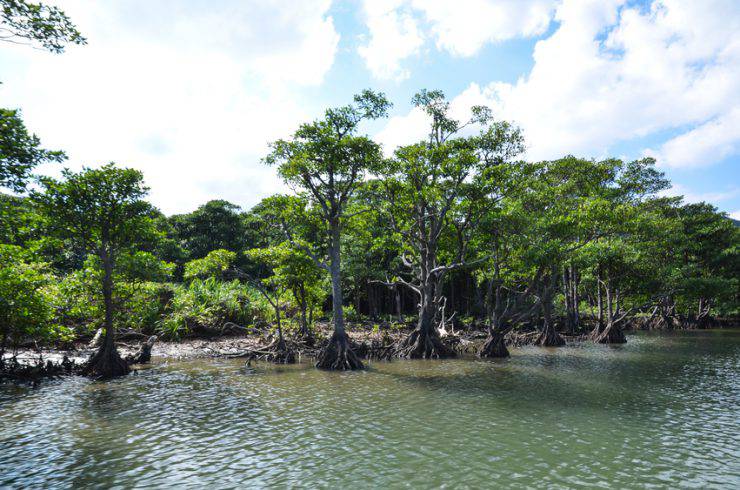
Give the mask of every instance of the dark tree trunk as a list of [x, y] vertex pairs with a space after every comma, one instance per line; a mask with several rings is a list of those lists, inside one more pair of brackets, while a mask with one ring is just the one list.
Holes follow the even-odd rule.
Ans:
[[277, 325], [278, 339], [265, 349], [270, 353], [266, 356], [268, 361], [278, 364], [291, 364], [296, 362], [296, 356], [294, 350], [288, 346], [283, 335], [279, 303], [276, 301], [274, 307], [276, 314], [276, 321]]
[[443, 343], [436, 328], [435, 321], [438, 309], [435, 303], [435, 288], [433, 283], [429, 282], [422, 287], [422, 294], [418, 324], [415, 330], [399, 344], [396, 353], [400, 357], [414, 359], [440, 359], [456, 357], [455, 351]]
[[623, 332], [617, 323], [614, 319], [613, 306], [612, 308], [613, 302], [610, 283], [608, 280], [603, 284], [606, 297], [606, 310], [607, 316], [606, 325], [597, 325], [591, 334], [592, 340], [597, 343], [609, 344], [614, 343], [626, 343], [627, 341]]
[[600, 330], [604, 328], [603, 309], [604, 311], [603, 304], [601, 286], [601, 277], [600, 272], [597, 275], [597, 284], [596, 282], [597, 290], [597, 297], [598, 319], [598, 326]]
[[307, 295], [304, 282], [300, 282], [297, 292], [296, 298], [300, 306], [300, 325], [298, 337], [302, 339], [308, 340], [312, 338], [312, 334], [309, 327]]
[[402, 299], [400, 290], [398, 286], [393, 287], [394, 292], [396, 307], [397, 322], [402, 325], [405, 321], [403, 316], [402, 303]]
[[570, 276], [568, 267], [564, 265], [562, 273], [562, 283], [564, 303], [566, 314], [566, 324], [568, 332], [572, 333], [575, 329], [574, 322], [574, 315], [572, 306], [572, 302], [570, 282]]
[[362, 363], [352, 350], [348, 335], [346, 334], [343, 313], [343, 298], [341, 286], [341, 255], [339, 222], [337, 220], [331, 223], [331, 244], [329, 254], [330, 262], [329, 266], [332, 286], [332, 297], [334, 332], [328, 343], [320, 352], [317, 360], [316, 367], [329, 370], [355, 370], [364, 368]]
[[623, 331], [619, 326], [614, 323], [610, 323], [600, 333], [597, 326], [591, 336], [593, 341], [597, 343], [608, 344], [619, 344], [626, 343], [627, 341]]
[[553, 279], [551, 274], [547, 282], [544, 287], [542, 296], [541, 305], [543, 316], [543, 329], [535, 344], [545, 347], [557, 347], [565, 345], [565, 341], [558, 333], [555, 329], [552, 320], [552, 296], [553, 286], [551, 283]]
[[[487, 284], [485, 300], [489, 324], [487, 339], [477, 353], [480, 358], [502, 358], [509, 357], [510, 354], [505, 344], [505, 336], [509, 329], [508, 325], [503, 325], [502, 284], [501, 286], [499, 279], [490, 279]], [[498, 267], [496, 267], [496, 277], [498, 278]]]
[[505, 335], [496, 329], [492, 328], [488, 330], [488, 336], [478, 353], [478, 357], [485, 358], [505, 358], [511, 356], [505, 344]]
[[580, 329], [580, 315], [579, 306], [580, 300], [578, 291], [579, 281], [579, 276], [577, 271], [575, 267], [571, 263], [570, 270], [570, 275], [572, 291], [572, 299], [574, 319], [574, 326], [575, 330]]
[[368, 300], [369, 315], [372, 321], [377, 321], [378, 317], [378, 311], [377, 304], [376, 291], [369, 279], [366, 283], [366, 287]]
[[130, 368], [126, 361], [120, 356], [115, 345], [115, 332], [113, 322], [113, 281], [112, 277], [113, 267], [113, 259], [104, 243], [103, 251], [100, 255], [104, 270], [102, 286], [105, 312], [105, 336], [102, 344], [85, 365], [82, 371], [86, 374], [100, 378], [110, 378], [124, 375], [130, 373]]

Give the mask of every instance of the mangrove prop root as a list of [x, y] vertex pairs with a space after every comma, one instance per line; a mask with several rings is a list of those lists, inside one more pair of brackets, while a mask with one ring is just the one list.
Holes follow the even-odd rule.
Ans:
[[145, 364], [150, 362], [151, 358], [151, 353], [153, 346], [157, 339], [157, 336], [150, 336], [147, 341], [142, 344], [137, 352], [131, 355], [126, 358], [126, 362], [130, 365], [137, 364]]
[[273, 363], [280, 364], [292, 364], [296, 362], [296, 351], [286, 343], [284, 339], [279, 339], [267, 347], [268, 354], [266, 360]]
[[297, 348], [291, 343], [281, 340], [277, 340], [266, 346], [254, 349], [251, 349], [234, 354], [229, 354], [225, 356], [228, 358], [248, 358], [247, 365], [253, 360], [261, 360], [278, 364], [292, 364], [296, 362], [297, 352]]
[[541, 333], [537, 339], [536, 342], [537, 345], [545, 347], [556, 347], [565, 346], [566, 342], [565, 341], [552, 326], [546, 326]]
[[84, 365], [82, 371], [83, 374], [94, 377], [104, 379], [126, 375], [131, 371], [129, 364], [120, 356], [114, 344], [109, 350], [104, 346], [98, 349]]
[[504, 334], [496, 332], [491, 332], [477, 354], [481, 358], [505, 358], [511, 356], [505, 344]]
[[600, 331], [598, 325], [592, 332], [590, 337], [595, 343], [608, 344], [622, 344], [627, 342], [626, 338], [621, 328], [614, 325], [610, 325]]
[[7, 380], [15, 382], [29, 382], [36, 386], [43, 378], [56, 378], [65, 375], [71, 375], [78, 371], [79, 367], [65, 355], [60, 363], [54, 363], [50, 360], [43, 361], [41, 358], [34, 364], [19, 363], [16, 358], [4, 359], [0, 359], [0, 380]]
[[431, 332], [417, 328], [403, 340], [401, 341], [396, 349], [396, 356], [401, 358], [416, 359], [438, 359], [453, 358], [457, 356], [456, 352], [442, 341], [435, 331]]
[[329, 341], [319, 353], [316, 364], [317, 368], [328, 370], [359, 370], [364, 368], [363, 364], [352, 349], [349, 338], [345, 333], [340, 333], [334, 332]]

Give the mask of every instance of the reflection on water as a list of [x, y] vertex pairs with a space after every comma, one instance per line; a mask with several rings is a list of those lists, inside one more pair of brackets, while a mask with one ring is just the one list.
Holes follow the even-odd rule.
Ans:
[[631, 335], [627, 346], [609, 347], [586, 344], [558, 349], [521, 348], [508, 360], [401, 361], [371, 364], [370, 371], [355, 373], [325, 373], [306, 366], [278, 367], [260, 365], [247, 371], [239, 361], [164, 362], [138, 374], [104, 384], [79, 378], [56, 381], [35, 389], [8, 385], [0, 387], [0, 487], [171, 486], [184, 483], [190, 486], [233, 487], [237, 486], [414, 487], [548, 486], [577, 487], [693, 486], [698, 487], [740, 487], [740, 330]]

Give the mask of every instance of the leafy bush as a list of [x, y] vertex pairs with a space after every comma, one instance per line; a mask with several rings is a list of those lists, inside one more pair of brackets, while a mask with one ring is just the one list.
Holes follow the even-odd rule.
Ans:
[[353, 305], [346, 305], [343, 309], [345, 318], [349, 321], [360, 321], [362, 316], [358, 313]]
[[222, 278], [225, 272], [229, 269], [236, 259], [236, 253], [228, 250], [220, 249], [209, 252], [207, 256], [201, 259], [193, 260], [185, 264], [184, 277], [185, 280], [216, 278]]
[[166, 336], [172, 338], [178, 338], [200, 328], [218, 328], [227, 322], [232, 322], [242, 326], [252, 325], [257, 321], [264, 320], [269, 314], [269, 308], [265, 308], [264, 302], [253, 289], [237, 281], [225, 282], [219, 281], [213, 278], [203, 280], [195, 279], [186, 285], [174, 285], [174, 294], [167, 313], [161, 322], [159, 330]]
[[67, 332], [54, 323], [54, 314], [49, 286], [52, 276], [49, 272], [45, 263], [33, 262], [20, 247], [9, 245], [0, 245], [0, 353], [4, 350], [8, 343], [15, 345], [27, 338], [46, 340], [67, 338]]

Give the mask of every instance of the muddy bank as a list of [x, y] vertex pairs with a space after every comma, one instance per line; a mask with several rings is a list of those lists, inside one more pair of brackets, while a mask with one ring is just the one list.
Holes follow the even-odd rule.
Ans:
[[[75, 368], [83, 365], [97, 349], [88, 339], [66, 345], [17, 349], [15, 353], [7, 352], [0, 361], [0, 380], [21, 381], [25, 380], [33, 382], [41, 378], [48, 378], [77, 373]], [[267, 332], [251, 333], [241, 330], [220, 335], [176, 340], [157, 340], [150, 352], [153, 359], [242, 358], [260, 360], [255, 354], [276, 340]], [[414, 324], [390, 327], [386, 324], [355, 323], [348, 326], [347, 332], [357, 355], [362, 358], [375, 360], [390, 359], [393, 348], [413, 330]], [[480, 324], [463, 325], [442, 339], [460, 355], [475, 355], [487, 338], [487, 331]], [[295, 339], [288, 337], [298, 361], [312, 361], [332, 333], [329, 323], [320, 323], [315, 326], [313, 339]], [[128, 359], [134, 357], [146, 341], [147, 336], [134, 332], [125, 332], [117, 343], [121, 357]], [[534, 344], [541, 330], [531, 327], [508, 332], [504, 341], [507, 347], [519, 347]], [[592, 326], [583, 324], [581, 332], [570, 334], [560, 332], [561, 337], [569, 344], [588, 341]], [[639, 330], [642, 325], [631, 323], [624, 330]], [[720, 326], [734, 326], [737, 322], [725, 321]]]

